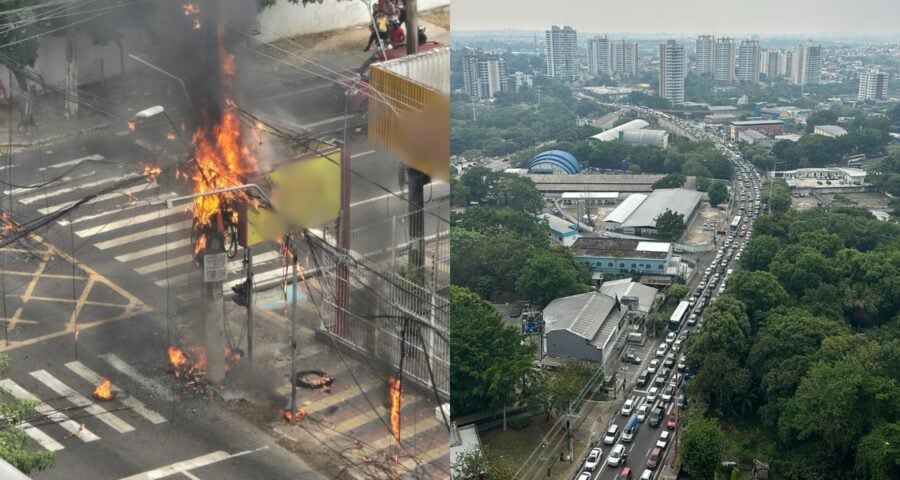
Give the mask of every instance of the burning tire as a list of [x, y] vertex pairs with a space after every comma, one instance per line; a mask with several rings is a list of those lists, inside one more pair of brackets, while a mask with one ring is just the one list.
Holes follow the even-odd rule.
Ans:
[[297, 386], [308, 389], [323, 389], [328, 391], [334, 379], [325, 372], [321, 370], [303, 370], [296, 373], [295, 382]]

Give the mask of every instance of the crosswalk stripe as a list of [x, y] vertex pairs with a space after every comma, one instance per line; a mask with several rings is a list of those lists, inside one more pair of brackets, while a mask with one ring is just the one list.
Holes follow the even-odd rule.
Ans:
[[[428, 416], [422, 419], [413, 420], [413, 424], [407, 426], [401, 429], [400, 438], [405, 439], [412, 437], [415, 433], [421, 433], [439, 426], [439, 422], [432, 416]], [[386, 448], [392, 444], [394, 440], [392, 434], [386, 433], [367, 445], [376, 450], [381, 450]]]
[[52, 452], [58, 451], [64, 449], [64, 446], [39, 429], [27, 422], [23, 421], [17, 425], [30, 437], [38, 443], [45, 449]]
[[[351, 418], [337, 424], [332, 428], [338, 433], [346, 433], [370, 422], [377, 421], [380, 415], [378, 415], [366, 406], [363, 412]], [[421, 397], [416, 396], [410, 401], [405, 401], [403, 405], [403, 409], [411, 409], [421, 401], [422, 401]], [[386, 409], [382, 409], [387, 415], [389, 417], [389, 413]], [[385, 419], [389, 424], [389, 418]], [[381, 426], [381, 421], [377, 423]]]
[[61, 396], [66, 398], [75, 405], [82, 408], [95, 417], [120, 433], [125, 433], [136, 430], [135, 428], [95, 403], [91, 401], [63, 383], [44, 370], [37, 370], [29, 374]]
[[130, 253], [125, 254], [115, 257], [116, 260], [125, 263], [161, 253], [167, 251], [173, 251], [179, 248], [191, 245], [191, 238], [185, 238], [164, 244]]
[[193, 254], [189, 254], [176, 257], [171, 257], [165, 260], [141, 267], [135, 268], [135, 271], [143, 275], [166, 269], [175, 267], [192, 262], [195, 258]]
[[8, 392], [15, 397], [21, 400], [29, 400], [37, 403], [34, 410], [47, 417], [67, 430], [73, 435], [85, 442], [91, 442], [101, 439], [82, 425], [72, 420], [64, 414], [44, 403], [37, 397], [30, 393], [10, 379], [4, 379], [0, 381], [0, 387]]
[[41, 167], [37, 170], [41, 171], [45, 171], [48, 169], [53, 169], [64, 168], [69, 166], [73, 166], [79, 163], [86, 161], [101, 161], [106, 158], [101, 155], [95, 155], [97, 154], [88, 156], [47, 166], [45, 167]]
[[115, 369], [128, 376], [148, 390], [160, 395], [169, 401], [174, 401], [175, 395], [169, 388], [154, 380], [140, 373], [113, 353], [107, 353], [97, 356], [103, 359]]
[[[164, 287], [168, 284], [175, 286], [186, 283], [191, 277], [199, 274], [199, 268], [197, 270], [173, 276], [167, 279], [160, 279], [155, 282], [159, 287]], [[271, 251], [260, 255], [254, 259], [254, 263], [261, 264], [281, 257], [281, 253], [276, 251]], [[243, 268], [243, 264], [241, 260], [237, 259], [228, 263], [228, 273], [230, 274], [238, 272]], [[244, 281], [242, 278], [225, 284], [225, 287], [229, 288]], [[265, 273], [258, 275], [254, 275], [254, 279], [258, 282]], [[280, 265], [277, 273], [282, 271]], [[164, 260], [161, 265], [166, 265]]]
[[107, 241], [95, 243], [95, 247], [102, 250], [117, 247], [136, 241], [144, 240], [156, 236], [173, 233], [181, 230], [190, 228], [193, 223], [192, 219], [170, 225], [166, 225], [124, 236], [118, 237]]
[[[147, 183], [100, 195], [83, 204], [84, 205], [89, 205], [98, 203], [115, 198], [121, 199], [144, 191], [157, 189], [154, 185]], [[65, 209], [77, 203], [77, 200], [73, 200], [51, 205], [38, 209], [39, 212], [44, 215], [52, 214]]]
[[[78, 216], [74, 218], [71, 222], [67, 219], [62, 219], [57, 222], [61, 225], [67, 226], [71, 223], [76, 224], [98, 219], [102, 217], [116, 214], [120, 214], [127, 211], [140, 208], [144, 208], [150, 206], [149, 202], [145, 201], [129, 201], [129, 202], [107, 210], [94, 214]], [[177, 196], [174, 192], [170, 192], [158, 196], [158, 200], [165, 200]]]
[[101, 233], [109, 232], [123, 228], [129, 227], [179, 214], [185, 214], [184, 210], [176, 209], [161, 209], [157, 206], [149, 206], [147, 208], [156, 209], [145, 214], [130, 217], [81, 230], [75, 232], [76, 235], [83, 238], [92, 236]]
[[119, 480], [156, 480], [171, 476], [180, 473], [186, 476], [190, 470], [214, 464], [233, 457], [224, 451], [218, 451], [191, 459], [179, 462], [149, 471], [122, 478]]
[[[408, 469], [413, 470], [418, 465], [426, 465], [440, 458], [447, 458], [448, 447], [447, 443], [439, 442], [435, 442], [436, 446], [423, 454], [416, 452], [414, 456], [408, 457], [401, 461], [401, 465]], [[405, 457], [406, 453], [405, 451], [401, 451], [401, 458]]]
[[[131, 179], [141, 175], [137, 173], [130, 173], [124, 175], [116, 176], [64, 188], [55, 189], [25, 197], [18, 198], [17, 201], [24, 204], [29, 204], [42, 199], [55, 197], [69, 193], [108, 184]], [[88, 175], [93, 177], [97, 175]]]
[[[154, 424], [160, 424], [166, 422], [166, 419], [156, 412], [149, 409], [139, 400], [132, 396], [125, 395], [125, 392], [118, 388], [113, 383], [112, 390], [117, 392], [117, 400], [130, 408], [135, 412]], [[78, 361], [74, 361], [65, 364], [69, 369], [92, 385], [97, 385], [102, 381], [102, 377], [92, 370]]]

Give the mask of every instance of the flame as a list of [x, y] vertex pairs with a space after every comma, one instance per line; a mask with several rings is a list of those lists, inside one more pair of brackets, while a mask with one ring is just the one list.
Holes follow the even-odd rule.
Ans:
[[198, 30], [202, 28], [202, 25], [200, 20], [198, 19], [194, 19], [193, 22], [193, 28], [194, 30]]
[[14, 222], [10, 215], [8, 211], [4, 211], [0, 216], [0, 221], [2, 221], [2, 229], [3, 233], [20, 233], [24, 232], [24, 228]]
[[236, 363], [242, 359], [243, 353], [241, 350], [224, 347], [225, 361], [225, 371], [226, 373], [233, 369]]
[[100, 400], [110, 400], [114, 397], [111, 388], [111, 383], [108, 377], [103, 377], [101, 384], [97, 386], [93, 392], [94, 397]]
[[189, 3], [183, 5], [184, 15], [187, 16], [198, 14], [200, 12], [199, 7], [193, 4]]
[[168, 141], [174, 141], [176, 138], [176, 136], [174, 132], [169, 132], [166, 137]]
[[[196, 346], [188, 347], [187, 352], [176, 346], [168, 346], [168, 359], [174, 373], [177, 378], [186, 377], [193, 377], [194, 379], [204, 376], [206, 372], [206, 353], [203, 347]], [[187, 356], [189, 351], [192, 357]]]
[[158, 176], [161, 174], [161, 168], [154, 166], [145, 166], [143, 174], [148, 180], [150, 184], [156, 184]]
[[308, 414], [301, 408], [297, 408], [295, 416], [290, 410], [281, 408], [282, 417], [286, 422], [290, 423], [299, 422], [303, 420]]
[[[397, 452], [399, 452], [401, 427], [401, 419], [400, 414], [402, 402], [402, 389], [400, 376], [391, 376], [389, 379], [389, 384], [391, 403], [391, 428], [394, 441], [397, 447]], [[395, 459], [397, 459], [397, 455], [395, 453]]]
[[207, 242], [207, 238], [205, 234], [202, 234], [198, 239], [194, 249], [194, 256], [197, 256], [204, 252], [206, 247]]
[[132, 121], [128, 121], [130, 122], [127, 122], [127, 128], [131, 131], [135, 131], [136, 129], [136, 123]]

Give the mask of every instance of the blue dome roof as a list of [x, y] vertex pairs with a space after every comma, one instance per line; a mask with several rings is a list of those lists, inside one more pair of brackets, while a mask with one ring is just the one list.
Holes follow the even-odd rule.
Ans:
[[549, 163], [559, 168], [569, 174], [575, 174], [580, 172], [580, 165], [573, 155], [567, 152], [559, 150], [551, 150], [539, 154], [529, 161], [528, 168], [531, 169], [537, 165], [543, 163]]

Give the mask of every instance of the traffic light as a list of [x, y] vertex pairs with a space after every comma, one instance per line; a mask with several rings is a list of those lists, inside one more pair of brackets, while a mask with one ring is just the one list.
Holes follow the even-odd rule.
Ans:
[[240, 306], [245, 307], [249, 307], [250, 295], [250, 286], [247, 280], [239, 284], [232, 287], [234, 294], [232, 298], [233, 301]]

